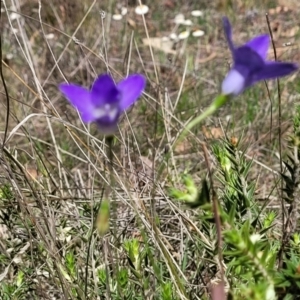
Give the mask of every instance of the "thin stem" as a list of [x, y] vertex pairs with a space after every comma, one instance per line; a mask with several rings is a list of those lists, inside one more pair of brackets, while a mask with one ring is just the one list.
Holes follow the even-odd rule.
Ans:
[[[279, 106], [278, 111], [278, 134], [279, 150], [280, 172], [282, 175], [283, 173], [282, 150], [282, 145], [281, 136], [282, 132], [281, 127], [282, 120], [281, 101], [281, 92], [279, 79], [278, 78], [276, 79], [277, 83], [278, 105]], [[279, 260], [278, 264], [279, 268], [281, 268], [283, 263], [284, 243], [285, 227], [285, 210], [283, 194], [283, 181], [281, 178], [280, 183], [280, 197], [282, 212], [282, 248], [281, 246], [282, 251], [279, 252]], [[277, 54], [275, 45], [272, 32], [268, 15], [268, 13], [266, 13], [266, 18], [269, 31], [271, 39], [274, 54], [274, 58], [276, 62], [277, 60]]]
[[181, 133], [178, 138], [173, 144], [173, 148], [174, 148], [176, 144], [183, 140], [186, 136], [191, 130], [194, 127], [218, 110], [221, 107], [228, 101], [230, 97], [227, 95], [220, 94], [222, 95], [217, 96], [211, 105], [200, 115], [194, 119], [185, 127]]
[[[8, 127], [10, 111], [10, 100], [8, 91], [7, 87], [3, 73], [2, 64], [2, 33], [0, 30], [0, 75], [3, 85], [5, 95], [6, 99], [7, 108], [6, 113], [6, 119], [4, 133], [2, 147], [2, 153], [4, 150], [5, 144], [7, 136], [8, 131]], [[2, 17], [1, 19], [2, 13], [0, 13], [0, 24], [1, 28], [4, 28], [2, 22]], [[2, 5], [0, 2], [0, 7], [2, 10]]]
[[[193, 128], [215, 112], [224, 105], [225, 105], [228, 100], [230, 99], [230, 95], [226, 95], [220, 94], [220, 95], [216, 97], [212, 104], [200, 115], [194, 119], [185, 127], [184, 127], [182, 131], [174, 141], [172, 145], [172, 149], [165, 155], [165, 161], [168, 161], [171, 151], [175, 149], [176, 145], [184, 139], [191, 130]], [[158, 171], [156, 179], [158, 183], [161, 174], [162, 174], [166, 164], [162, 163]]]
[[108, 193], [112, 195], [111, 196], [106, 198], [110, 199], [111, 215], [111, 219], [109, 220], [113, 221], [113, 235], [115, 239], [115, 243], [114, 247], [115, 251], [115, 262], [116, 262], [115, 266], [116, 266], [115, 270], [117, 281], [117, 289], [119, 293], [120, 291], [118, 282], [119, 270], [119, 265], [118, 248], [117, 227], [117, 206], [114, 195], [114, 191], [115, 191], [114, 187], [115, 185], [113, 171], [113, 153], [112, 149], [114, 137], [112, 136], [107, 136], [106, 138], [107, 150], [107, 154], [109, 162], [109, 167], [110, 185], [108, 189]]
[[109, 163], [109, 185], [107, 191], [107, 195], [109, 195], [108, 199], [110, 199], [111, 214], [113, 221], [114, 219], [113, 230], [113, 234], [116, 239], [117, 227], [116, 223], [117, 217], [116, 219], [117, 213], [117, 208], [116, 203], [114, 200], [114, 185], [113, 166], [113, 153], [112, 148], [114, 136], [108, 136], [106, 137], [105, 137], [107, 148], [107, 155]]

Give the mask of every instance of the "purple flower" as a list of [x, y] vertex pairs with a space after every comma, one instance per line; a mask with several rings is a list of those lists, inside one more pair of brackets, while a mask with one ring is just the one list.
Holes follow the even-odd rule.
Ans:
[[227, 41], [233, 57], [233, 66], [222, 83], [222, 93], [229, 96], [230, 94], [237, 95], [243, 92], [247, 88], [262, 80], [272, 79], [288, 75], [298, 69], [298, 65], [291, 63], [286, 63], [266, 60], [270, 39], [269, 35], [260, 35], [247, 42], [247, 43], [239, 47], [235, 47], [232, 40], [232, 34], [231, 25], [227, 17], [223, 17], [223, 24]]
[[79, 112], [83, 121], [87, 123], [94, 122], [98, 124], [100, 130], [105, 134], [112, 134], [117, 130], [117, 126], [120, 115], [132, 105], [141, 96], [146, 84], [146, 80], [142, 75], [136, 74], [131, 75], [117, 84], [116, 85], [110, 75], [105, 74], [99, 76], [94, 82], [90, 90], [75, 84], [60, 84], [59, 89], [71, 103]]

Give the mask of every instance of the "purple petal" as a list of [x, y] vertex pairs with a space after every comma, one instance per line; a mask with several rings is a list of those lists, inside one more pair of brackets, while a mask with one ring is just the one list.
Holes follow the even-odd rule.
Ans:
[[120, 94], [114, 83], [113, 79], [109, 75], [105, 74], [98, 77], [93, 84], [92, 88], [91, 89], [91, 100], [93, 104], [97, 107], [107, 104], [111, 104], [118, 103], [120, 99]]
[[253, 50], [260, 55], [263, 60], [266, 60], [267, 56], [268, 49], [269, 47], [270, 39], [269, 35], [260, 35], [247, 42], [247, 43], [244, 45], [249, 47]]
[[236, 70], [235, 69], [231, 69], [225, 78], [222, 84], [222, 94], [227, 95], [237, 95], [241, 93], [246, 87], [246, 81], [244, 77]]
[[266, 61], [270, 38], [268, 35], [259, 35], [240, 47], [235, 47], [232, 41], [232, 32], [230, 23], [227, 17], [223, 17], [223, 26], [228, 44], [233, 56], [234, 63], [232, 68], [227, 75], [222, 84], [222, 93], [227, 94], [232, 94], [236, 95], [254, 84], [258, 81], [263, 80], [272, 79], [288, 75], [298, 69], [298, 66], [292, 63], [270, 62]]
[[223, 17], [223, 26], [228, 45], [232, 53], [233, 53], [235, 48], [232, 40], [232, 32], [231, 25], [228, 18], [227, 17]]
[[129, 108], [140, 96], [142, 93], [144, 89], [146, 84], [146, 80], [144, 76], [138, 74], [134, 74], [129, 76], [125, 79], [119, 82], [117, 86], [118, 89], [121, 93], [120, 109], [124, 111], [125, 110]]
[[90, 92], [86, 89], [80, 86], [73, 84], [60, 84], [59, 87], [60, 90], [75, 108], [77, 108], [81, 115], [83, 121], [86, 122], [90, 122], [95, 120], [94, 116], [93, 115], [94, 107], [91, 101]]
[[249, 47], [245, 46], [237, 47], [234, 51], [234, 68], [238, 71], [246, 78], [259, 71], [265, 66], [265, 63], [259, 54], [254, 51]]
[[253, 76], [253, 80], [256, 81], [271, 79], [274, 79], [280, 77], [286, 76], [292, 73], [298, 69], [297, 65], [292, 63], [274, 62], [267, 62], [264, 67]]

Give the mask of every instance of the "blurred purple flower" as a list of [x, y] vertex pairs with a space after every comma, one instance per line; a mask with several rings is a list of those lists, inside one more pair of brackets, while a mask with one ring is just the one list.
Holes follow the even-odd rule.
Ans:
[[298, 69], [298, 65], [291, 63], [287, 63], [272, 61], [267, 61], [267, 53], [270, 41], [269, 35], [260, 35], [247, 42], [247, 43], [239, 47], [235, 47], [232, 40], [232, 34], [231, 25], [227, 17], [223, 17], [223, 25], [227, 41], [233, 57], [233, 66], [222, 83], [222, 93], [229, 96], [230, 94], [237, 95], [243, 92], [247, 88], [251, 86], [257, 82], [262, 80], [273, 79], [291, 74], [293, 72]]
[[112, 134], [117, 130], [117, 126], [120, 115], [132, 105], [141, 96], [146, 84], [146, 80], [142, 75], [134, 74], [129, 76], [117, 84], [116, 85], [110, 75], [105, 74], [99, 76], [94, 82], [90, 90], [75, 84], [60, 84], [59, 87], [60, 90], [75, 108], [77, 108], [83, 121], [87, 123], [94, 122], [98, 124], [100, 130], [105, 134]]

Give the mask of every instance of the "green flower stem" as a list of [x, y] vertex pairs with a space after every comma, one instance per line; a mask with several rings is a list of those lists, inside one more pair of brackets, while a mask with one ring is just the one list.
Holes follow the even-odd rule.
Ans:
[[[176, 145], [177, 144], [185, 138], [187, 134], [191, 131], [191, 129], [197, 125], [205, 119], [211, 115], [224, 105], [225, 105], [230, 98], [230, 95], [226, 95], [220, 94], [215, 99], [211, 105], [200, 115], [191, 121], [182, 131], [178, 137], [174, 142], [172, 145], [172, 149], [174, 150]], [[164, 162], [160, 167], [157, 174], [157, 182], [158, 182], [161, 175], [162, 174], [165, 167], [165, 166]], [[168, 161], [170, 156], [171, 151], [168, 152], [165, 157], [165, 161]]]
[[174, 142], [173, 147], [174, 148], [177, 143], [183, 140], [186, 136], [191, 130], [194, 127], [204, 120], [204, 119], [208, 117], [218, 110], [220, 108], [229, 100], [230, 96], [226, 95], [220, 94], [215, 99], [211, 105], [201, 114], [190, 122], [183, 130], [176, 141]]

